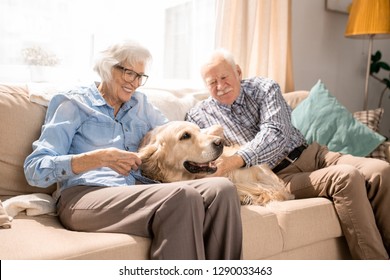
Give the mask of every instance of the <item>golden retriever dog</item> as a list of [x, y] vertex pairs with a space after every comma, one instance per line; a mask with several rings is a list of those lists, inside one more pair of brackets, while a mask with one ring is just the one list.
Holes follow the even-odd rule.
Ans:
[[[184, 121], [173, 121], [152, 130], [145, 136], [140, 145], [139, 151], [139, 155], [142, 161], [141, 168], [143, 175], [152, 179], [162, 182], [172, 182], [197, 179], [209, 176], [216, 172], [216, 166], [215, 161], [221, 157], [225, 157], [234, 153], [237, 149], [233, 147], [224, 147], [223, 131], [222, 127], [217, 125], [206, 129], [201, 129], [195, 124]], [[271, 201], [280, 201], [293, 199], [293, 195], [285, 189], [282, 182], [272, 171], [267, 165], [263, 164], [245, 168], [241, 168], [223, 175], [230, 179], [236, 186], [242, 205], [251, 204], [264, 205]]]

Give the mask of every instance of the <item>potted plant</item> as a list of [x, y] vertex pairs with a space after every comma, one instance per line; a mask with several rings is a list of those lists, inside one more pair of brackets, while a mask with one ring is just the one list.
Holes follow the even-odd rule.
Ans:
[[[386, 91], [390, 89], [390, 65], [385, 62], [380, 59], [382, 59], [382, 55], [380, 51], [377, 51], [375, 54], [371, 55], [370, 76], [377, 80], [378, 81], [384, 84], [385, 86], [383, 90], [380, 95], [378, 108], [381, 108], [382, 102], [382, 100], [384, 96]], [[388, 78], [381, 78], [377, 75], [381, 70], [388, 71], [389, 71], [389, 73]]]

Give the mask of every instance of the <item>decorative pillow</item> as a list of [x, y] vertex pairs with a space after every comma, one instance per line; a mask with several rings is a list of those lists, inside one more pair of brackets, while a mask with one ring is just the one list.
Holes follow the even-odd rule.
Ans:
[[0, 228], [10, 228], [11, 226], [11, 220], [7, 214], [0, 200]]
[[371, 129], [378, 133], [379, 129], [379, 124], [383, 114], [384, 110], [383, 108], [378, 108], [373, 110], [361, 111], [353, 113], [354, 118], [358, 120], [369, 127]]
[[170, 121], [179, 120], [184, 120], [186, 114], [189, 110], [191, 108], [197, 103], [197, 100], [190, 94], [180, 97], [175, 95], [171, 92], [166, 90], [160, 89], [156, 89], [144, 88], [139, 90], [140, 92], [144, 93], [147, 97], [149, 102], [160, 110]]
[[383, 136], [373, 131], [366, 126], [355, 119], [351, 113], [330, 94], [323, 83], [319, 80], [315, 86], [311, 90], [308, 97], [299, 104], [292, 113], [292, 122], [294, 126], [300, 130], [305, 137], [308, 143], [317, 142], [322, 145], [328, 146], [329, 150], [357, 156], [366, 156], [378, 147], [385, 139]]
[[[374, 131], [378, 132], [379, 130], [379, 126], [384, 110], [383, 108], [379, 108], [365, 111], [361, 111], [353, 113], [353, 116], [362, 123], [364, 124]], [[386, 147], [384, 143], [382, 143], [371, 153], [366, 157], [368, 157], [380, 159], [386, 161], [387, 161], [386, 152], [385, 154], [386, 148]]]
[[382, 143], [371, 153], [367, 156], [367, 157], [379, 159], [386, 161], [387, 161], [386, 152], [386, 145], [383, 143]]

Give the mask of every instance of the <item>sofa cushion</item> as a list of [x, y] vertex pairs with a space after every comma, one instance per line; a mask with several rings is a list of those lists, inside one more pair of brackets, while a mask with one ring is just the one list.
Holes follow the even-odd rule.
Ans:
[[286, 201], [282, 202], [273, 202], [267, 206], [267, 210], [276, 213], [283, 237], [284, 242], [283, 249], [284, 251], [293, 249], [315, 243], [320, 241], [343, 236], [338, 217], [335, 211], [333, 203], [328, 199], [316, 197], [318, 198], [312, 198]]
[[[379, 125], [384, 112], [384, 108], [377, 108], [377, 109], [362, 111], [354, 112], [353, 114], [354, 118], [358, 120], [369, 127], [371, 129], [376, 132], [379, 132]], [[387, 161], [386, 154], [386, 144], [382, 143], [371, 153], [366, 157], [368, 157], [377, 158], [382, 160]]]
[[379, 125], [384, 112], [384, 108], [376, 108], [378, 109], [369, 110], [354, 112], [353, 115], [355, 119], [366, 125], [371, 129], [376, 132], [379, 132]]
[[304, 246], [289, 250], [286, 250], [277, 255], [272, 256], [266, 259], [275, 260], [350, 260], [352, 259], [345, 239], [343, 235], [342, 237], [334, 238], [320, 241]]
[[46, 111], [45, 107], [29, 102], [29, 99], [26, 86], [16, 86], [0, 85], [0, 131], [2, 131], [0, 138], [0, 146], [2, 150], [0, 154], [0, 196], [18, 195], [36, 192], [52, 193], [55, 188], [53, 187], [45, 189], [33, 187], [29, 186], [25, 179], [23, 167], [24, 161], [28, 154], [32, 153], [32, 142], [38, 138]]
[[[12, 229], [8, 230], [6, 234], [2, 234], [2, 239], [4, 242], [0, 243], [0, 259], [105, 259], [147, 259], [150, 245], [150, 240], [146, 238], [132, 236], [132, 235], [108, 233], [94, 233], [70, 231], [63, 228], [57, 217], [45, 215], [30, 217], [20, 213], [13, 221]], [[260, 259], [280, 253], [283, 248], [283, 241], [276, 215], [264, 207], [256, 206], [243, 206], [241, 215], [243, 224], [243, 250], [245, 259]], [[7, 242], [8, 240], [18, 240], [18, 242]]]
[[283, 240], [278, 223], [276, 215], [265, 208], [260, 206], [247, 205], [241, 207], [241, 213], [243, 229], [243, 259], [261, 259], [280, 253], [283, 248]]
[[96, 233], [70, 231], [63, 228], [57, 217], [45, 215], [33, 217], [18, 215], [12, 222], [12, 228], [8, 230], [2, 230], [1, 232], [0, 255], [1, 260], [9, 260], [24, 259], [22, 260], [37, 259], [43, 260], [52, 259], [87, 259], [91, 260], [96, 259], [147, 259], [150, 245], [150, 239], [124, 234], [94, 232]]
[[355, 119], [349, 111], [332, 96], [321, 81], [318, 81], [316, 85], [311, 90], [309, 96], [298, 105], [292, 113], [292, 122], [294, 126], [300, 130], [305, 137], [308, 143], [317, 142], [322, 145], [328, 146], [329, 150], [359, 156], [366, 156], [378, 147], [385, 139], [383, 136], [373, 131], [366, 126]]
[[189, 110], [191, 108], [197, 103], [197, 101], [192, 94], [190, 94], [183, 96], [176, 96], [173, 92], [162, 89], [144, 88], [139, 90], [144, 93], [147, 97], [149, 102], [153, 104], [157, 108], [171, 121], [184, 120], [186, 114]]

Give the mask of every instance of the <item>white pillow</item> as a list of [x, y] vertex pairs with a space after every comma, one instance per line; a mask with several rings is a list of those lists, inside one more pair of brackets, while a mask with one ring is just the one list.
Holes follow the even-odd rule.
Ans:
[[165, 90], [155, 89], [143, 89], [138, 90], [143, 93], [147, 96], [149, 102], [162, 112], [170, 121], [179, 120], [184, 120], [185, 116], [189, 109], [193, 107], [198, 101], [194, 96], [190, 93], [181, 97], [176, 96], [170, 92]]

